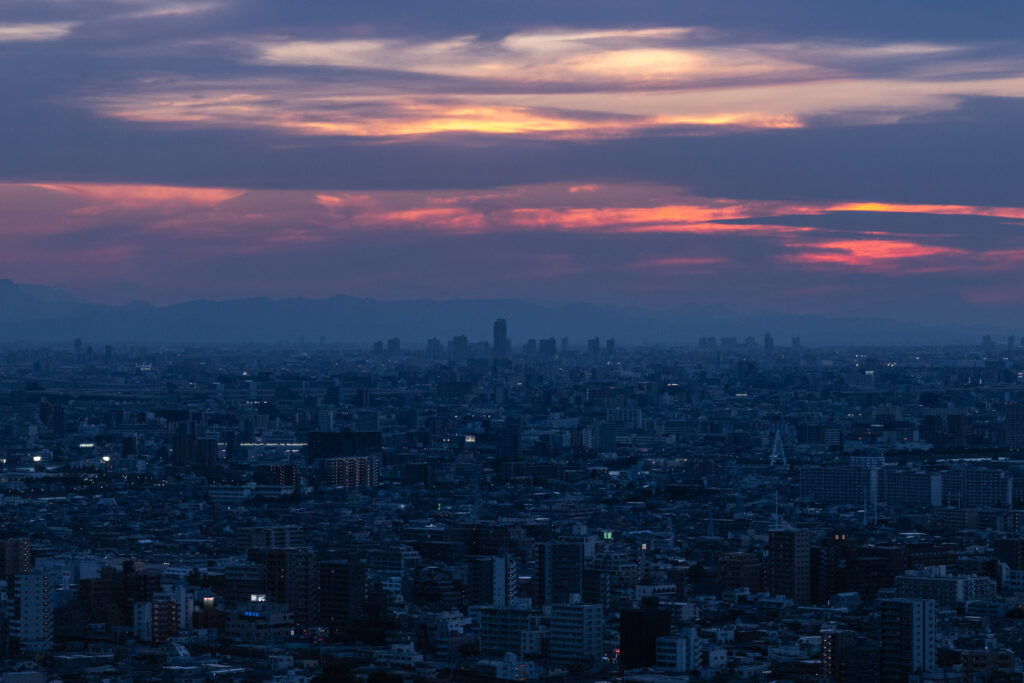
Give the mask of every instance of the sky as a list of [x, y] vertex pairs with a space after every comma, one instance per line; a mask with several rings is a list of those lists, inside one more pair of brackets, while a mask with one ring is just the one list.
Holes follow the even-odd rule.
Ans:
[[507, 298], [668, 308], [683, 303], [714, 304], [745, 312], [888, 316], [926, 323], [1008, 321], [1024, 311], [1024, 4], [1017, 2], [815, 2], [531, 0], [291, 2], [263, 0], [4, 0], [0, 5], [0, 278], [61, 287], [85, 299], [109, 303], [246, 297]]

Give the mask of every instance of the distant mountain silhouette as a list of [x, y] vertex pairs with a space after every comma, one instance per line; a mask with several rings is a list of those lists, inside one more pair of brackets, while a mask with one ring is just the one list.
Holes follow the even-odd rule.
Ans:
[[788, 346], [792, 336], [800, 336], [806, 346], [975, 343], [981, 334], [972, 328], [947, 326], [928, 327], [878, 318], [738, 313], [719, 306], [684, 305], [666, 311], [580, 303], [547, 305], [512, 299], [494, 300], [471, 299], [387, 301], [340, 296], [323, 299], [293, 298], [285, 299], [251, 298], [220, 301], [198, 300], [159, 307], [138, 300], [118, 307], [82, 301], [58, 289], [0, 280], [0, 342], [67, 342], [79, 336], [92, 342], [183, 343], [296, 343], [301, 336], [311, 345], [323, 337], [330, 343], [365, 345], [375, 340], [399, 337], [407, 348], [422, 346], [430, 336], [445, 340], [462, 333], [472, 340], [490, 340], [492, 320], [501, 317], [508, 319], [510, 335], [517, 346], [529, 338], [569, 337], [575, 346], [592, 337], [615, 337], [619, 344], [694, 345], [700, 336], [754, 336], [760, 344], [763, 333], [770, 330], [778, 347]]

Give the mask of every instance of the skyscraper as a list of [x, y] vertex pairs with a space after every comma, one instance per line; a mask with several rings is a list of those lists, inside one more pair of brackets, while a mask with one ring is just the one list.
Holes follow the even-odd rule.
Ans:
[[493, 351], [495, 359], [507, 359], [509, 356], [510, 344], [507, 332], [507, 324], [505, 319], [500, 318], [495, 320], [493, 327]]

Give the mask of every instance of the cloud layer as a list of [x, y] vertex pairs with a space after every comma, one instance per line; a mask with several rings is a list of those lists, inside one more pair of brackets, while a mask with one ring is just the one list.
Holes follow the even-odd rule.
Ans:
[[154, 5], [132, 0], [12, 0], [0, 8], [0, 87], [8, 95], [0, 112], [0, 268], [5, 278], [54, 284], [107, 301], [146, 297], [159, 301], [248, 295], [505, 296], [663, 305], [691, 301], [795, 312], [884, 313], [928, 319], [944, 310], [983, 321], [996, 310], [1024, 312], [1019, 267], [1024, 256], [1019, 178], [1024, 174], [1024, 46], [1016, 33], [1024, 8], [997, 1], [984, 16], [954, 3], [809, 7], [802, 3], [748, 4], [725, 11], [720, 3], [516, 3], [400, 2], [384, 7], [229, 0], [185, 0]]

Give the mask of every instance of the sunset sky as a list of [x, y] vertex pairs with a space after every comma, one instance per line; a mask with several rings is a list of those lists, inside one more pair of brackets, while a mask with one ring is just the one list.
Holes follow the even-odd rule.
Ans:
[[59, 286], [88, 300], [117, 303], [139, 298], [161, 303], [207, 298], [355, 295], [379, 298], [520, 298], [548, 302], [582, 301], [664, 307], [687, 302], [719, 304], [738, 310], [895, 316], [921, 321], [1001, 321], [1024, 312], [1024, 6], [1018, 2], [627, 2], [528, 0], [293, 2], [251, 0], [3, 0], [0, 17], [0, 279]]

